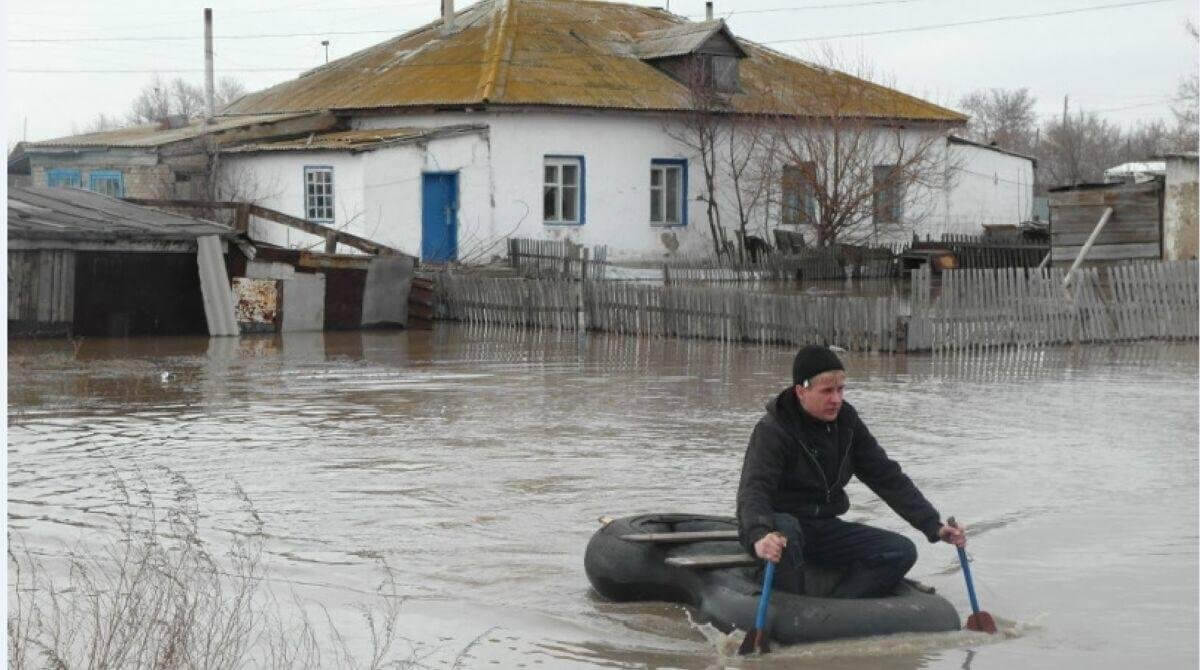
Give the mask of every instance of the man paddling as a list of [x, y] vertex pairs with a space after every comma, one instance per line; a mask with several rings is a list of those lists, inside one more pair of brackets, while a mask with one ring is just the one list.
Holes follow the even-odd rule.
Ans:
[[917, 559], [914, 543], [900, 534], [837, 518], [849, 509], [845, 486], [854, 475], [885, 501], [892, 509], [934, 543], [940, 540], [962, 547], [966, 544], [964, 530], [941, 523], [939, 514], [897, 464], [886, 455], [851, 405], [843, 400], [846, 378], [845, 369], [835, 353], [823, 346], [813, 345], [800, 349], [793, 362], [793, 383], [766, 406], [767, 411], [753, 430], [744, 459], [737, 497], [738, 536], [745, 549], [760, 558], [776, 563], [775, 588], [804, 594], [804, 563], [846, 568], [845, 575], [828, 596], [844, 598], [874, 597], [890, 594]]

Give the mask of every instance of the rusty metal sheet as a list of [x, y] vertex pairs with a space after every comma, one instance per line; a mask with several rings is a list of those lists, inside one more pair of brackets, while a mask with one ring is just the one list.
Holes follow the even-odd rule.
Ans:
[[232, 282], [234, 297], [234, 310], [239, 329], [243, 332], [277, 332], [280, 314], [280, 288], [278, 280], [268, 279], [250, 279], [243, 277], [235, 277]]

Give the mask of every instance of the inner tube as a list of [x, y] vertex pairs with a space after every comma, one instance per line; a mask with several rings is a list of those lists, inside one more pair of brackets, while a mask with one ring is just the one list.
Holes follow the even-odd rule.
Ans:
[[[711, 531], [737, 531], [737, 522], [734, 518], [688, 514], [647, 514], [613, 520], [596, 532], [588, 543], [584, 561], [587, 578], [598, 593], [613, 601], [664, 601], [682, 603], [693, 607], [701, 618], [727, 633], [736, 628], [748, 632], [753, 626], [761, 588], [761, 571], [755, 566], [704, 569], [667, 564], [667, 558], [738, 554], [747, 555], [736, 539], [710, 540], [686, 543], [639, 542], [622, 539], [625, 535]], [[805, 585], [810, 594], [801, 595], [775, 590], [771, 596], [766, 632], [770, 638], [785, 645], [852, 637], [861, 637], [908, 632], [942, 632], [960, 629], [959, 615], [950, 602], [914, 582], [903, 580], [891, 595], [877, 598], [848, 599], [824, 597], [840, 579], [842, 571], [806, 565]]]

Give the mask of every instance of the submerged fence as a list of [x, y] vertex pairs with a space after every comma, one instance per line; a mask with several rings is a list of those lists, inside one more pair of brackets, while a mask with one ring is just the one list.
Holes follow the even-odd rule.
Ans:
[[1154, 339], [1195, 338], [1200, 334], [1199, 323], [1197, 261], [1143, 263], [1077, 270], [1069, 285], [1064, 287], [1065, 269], [1034, 270], [1015, 268], [948, 271], [942, 274], [940, 293], [934, 298], [929, 268], [916, 269], [912, 276], [912, 307], [906, 342], [909, 350], [951, 350], [973, 348]]
[[437, 282], [440, 317], [458, 321], [567, 330], [585, 329], [634, 335], [703, 338], [734, 341], [789, 344], [824, 343], [862, 351], [946, 351], [989, 347], [1036, 346], [1080, 342], [1102, 342], [1156, 338], [1197, 338], [1198, 329], [1197, 261], [1127, 265], [1077, 271], [1066, 288], [1063, 269], [1035, 270], [1020, 268], [946, 271], [937, 286], [928, 268], [913, 271], [909, 303], [895, 297], [858, 297], [767, 294], [733, 288], [662, 286], [618, 282], [487, 278], [443, 273]]

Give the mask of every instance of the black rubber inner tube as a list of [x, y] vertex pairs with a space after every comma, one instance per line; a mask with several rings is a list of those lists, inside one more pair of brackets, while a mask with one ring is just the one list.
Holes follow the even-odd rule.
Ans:
[[[693, 606], [702, 621], [707, 621], [726, 632], [736, 628], [747, 631], [752, 626], [761, 586], [760, 567], [732, 567], [705, 569], [667, 565], [666, 558], [738, 554], [746, 554], [737, 540], [711, 540], [683, 543], [634, 542], [622, 539], [624, 535], [722, 530], [737, 531], [734, 518], [681, 513], [640, 515], [614, 520], [596, 532], [590, 540], [585, 555], [585, 572], [596, 591], [608, 599], [619, 601], [669, 601]], [[879, 598], [845, 599], [824, 597], [840, 579], [841, 572], [806, 565], [806, 596], [779, 591], [772, 592], [767, 631], [772, 640], [785, 644], [906, 632], [937, 632], [958, 630], [961, 622], [953, 605], [937, 594], [924, 592], [903, 581], [892, 595]]]

